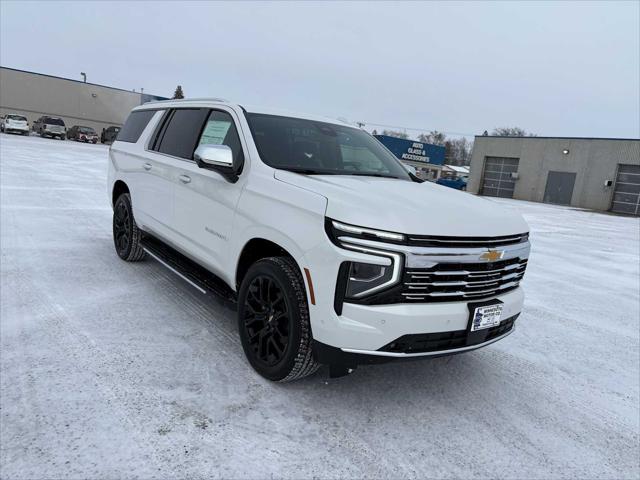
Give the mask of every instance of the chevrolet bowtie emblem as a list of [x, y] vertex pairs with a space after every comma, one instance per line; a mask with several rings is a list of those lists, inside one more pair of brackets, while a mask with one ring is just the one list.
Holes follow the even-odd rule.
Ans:
[[490, 250], [486, 252], [485, 252], [480, 255], [480, 260], [483, 260], [488, 262], [492, 262], [498, 260], [502, 258], [504, 254], [504, 251], [494, 250]]

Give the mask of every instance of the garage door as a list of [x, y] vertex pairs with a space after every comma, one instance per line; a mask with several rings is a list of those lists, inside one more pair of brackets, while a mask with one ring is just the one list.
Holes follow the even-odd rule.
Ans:
[[519, 160], [518, 158], [497, 157], [486, 157], [483, 178], [482, 190], [481, 195], [510, 198], [513, 198], [513, 194], [515, 185], [515, 181], [512, 177], [512, 173], [517, 172]]
[[614, 212], [636, 215], [640, 215], [640, 165], [619, 164], [611, 210]]

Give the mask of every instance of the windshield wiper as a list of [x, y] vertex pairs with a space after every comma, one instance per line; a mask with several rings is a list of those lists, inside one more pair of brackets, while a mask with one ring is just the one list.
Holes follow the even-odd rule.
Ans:
[[288, 171], [296, 173], [311, 175], [334, 175], [339, 174], [338, 172], [317, 170], [309, 168], [301, 167], [283, 167], [277, 169], [281, 170]]
[[400, 177], [395, 176], [391, 175], [378, 173], [356, 172], [345, 172], [341, 174], [347, 175], [360, 176], [367, 176], [385, 178], [389, 178], [400, 179]]

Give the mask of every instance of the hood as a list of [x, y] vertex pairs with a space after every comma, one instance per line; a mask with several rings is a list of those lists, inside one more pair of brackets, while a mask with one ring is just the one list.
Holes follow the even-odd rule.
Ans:
[[275, 175], [276, 179], [327, 197], [327, 216], [333, 219], [359, 226], [416, 235], [451, 236], [474, 236], [493, 237], [528, 232], [529, 228], [522, 216], [491, 201], [463, 192], [429, 182], [419, 183], [377, 177], [325, 175], [304, 175], [276, 169]]

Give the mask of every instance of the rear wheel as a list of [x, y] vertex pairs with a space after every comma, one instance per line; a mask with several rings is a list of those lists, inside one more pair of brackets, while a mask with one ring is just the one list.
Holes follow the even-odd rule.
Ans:
[[287, 257], [271, 257], [260, 260], [252, 265], [242, 281], [238, 298], [238, 327], [243, 348], [249, 362], [258, 373], [269, 380], [285, 382], [302, 378], [315, 372], [319, 366], [314, 360], [311, 347], [312, 337], [306, 291], [300, 270], [293, 260]]
[[113, 236], [115, 249], [119, 257], [123, 260], [133, 262], [142, 260], [146, 254], [141, 245], [142, 235], [142, 231], [138, 228], [133, 215], [129, 193], [124, 193], [118, 197], [114, 205], [113, 222]]

